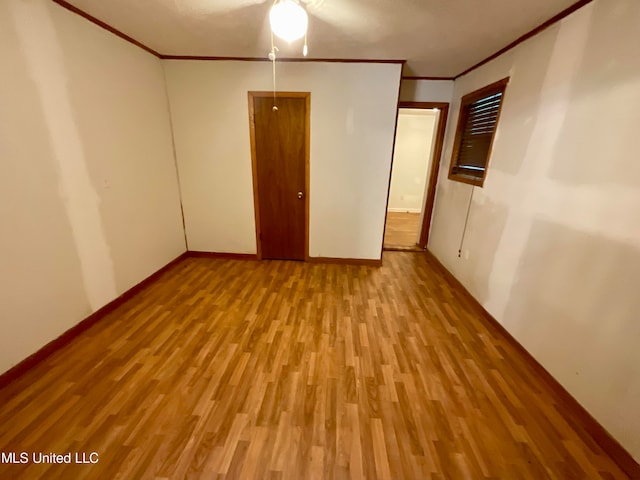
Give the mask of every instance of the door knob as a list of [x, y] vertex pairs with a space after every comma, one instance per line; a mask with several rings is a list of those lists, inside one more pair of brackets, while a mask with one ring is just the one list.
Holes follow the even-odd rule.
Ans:
[[302, 199], [304, 194], [302, 193], [304, 192], [300, 191], [297, 194], [297, 198], [300, 199]]

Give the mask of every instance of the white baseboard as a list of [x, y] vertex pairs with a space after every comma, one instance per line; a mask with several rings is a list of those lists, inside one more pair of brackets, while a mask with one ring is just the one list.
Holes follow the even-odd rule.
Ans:
[[388, 212], [397, 213], [421, 213], [421, 209], [409, 208], [388, 208], [387, 210]]

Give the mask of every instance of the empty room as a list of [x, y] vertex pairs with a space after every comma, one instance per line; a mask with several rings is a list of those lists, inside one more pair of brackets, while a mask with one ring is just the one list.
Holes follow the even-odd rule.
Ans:
[[0, 479], [507, 479], [640, 479], [640, 155], [640, 0], [393, 0], [3, 0], [0, 4], [0, 444]]

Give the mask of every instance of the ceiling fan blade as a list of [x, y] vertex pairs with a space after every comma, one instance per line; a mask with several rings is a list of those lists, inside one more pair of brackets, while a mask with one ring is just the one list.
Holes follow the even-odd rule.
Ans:
[[343, 35], [371, 41], [386, 35], [387, 25], [382, 17], [378, 18], [372, 15], [372, 9], [367, 8], [364, 2], [356, 2], [352, 0], [302, 0], [309, 14], [336, 29], [340, 31]]
[[186, 13], [195, 13], [200, 15], [228, 13], [245, 8], [269, 2], [271, 0], [193, 0], [186, 2], [179, 0], [174, 0], [175, 7], [178, 11]]

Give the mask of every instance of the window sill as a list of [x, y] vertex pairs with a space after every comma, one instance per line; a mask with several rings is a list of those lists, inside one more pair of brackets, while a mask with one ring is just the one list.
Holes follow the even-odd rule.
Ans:
[[456, 174], [450, 174], [448, 177], [449, 180], [451, 180], [476, 186], [483, 187], [484, 181], [484, 177], [480, 178], [469, 175], [466, 175], [458, 173]]

